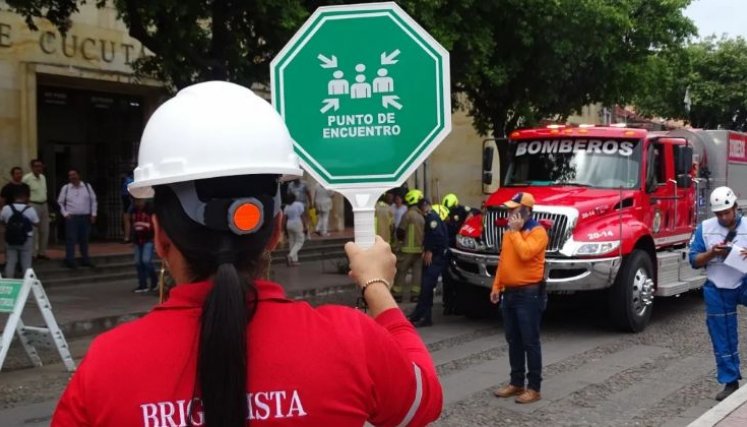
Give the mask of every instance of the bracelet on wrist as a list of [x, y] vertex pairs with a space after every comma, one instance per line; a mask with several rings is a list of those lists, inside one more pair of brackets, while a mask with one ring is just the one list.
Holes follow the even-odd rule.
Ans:
[[391, 290], [391, 284], [386, 280], [382, 278], [377, 278], [369, 280], [362, 284], [361, 289], [361, 295], [364, 296], [365, 294], [365, 290], [371, 285], [376, 283], [380, 283], [386, 286], [387, 290]]

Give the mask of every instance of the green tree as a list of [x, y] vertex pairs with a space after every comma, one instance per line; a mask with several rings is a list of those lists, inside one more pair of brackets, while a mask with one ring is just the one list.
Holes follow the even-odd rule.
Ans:
[[[715, 129], [747, 130], [747, 42], [741, 37], [733, 39], [726, 38], [718, 39], [712, 36], [699, 42], [690, 44], [673, 54], [657, 55], [652, 61], [652, 68], [644, 85], [647, 89], [639, 94], [634, 101], [637, 109], [645, 115], [685, 120], [695, 127]], [[686, 92], [690, 99], [690, 110], [686, 108], [684, 100]]]
[[[638, 90], [653, 53], [677, 46], [694, 31], [694, 25], [681, 14], [690, 0], [403, 0], [397, 2], [451, 52], [451, 74], [455, 104], [468, 109], [473, 116], [478, 131], [502, 136], [520, 124], [528, 125], [546, 117], [567, 115], [589, 103], [598, 102], [609, 104], [625, 102]], [[180, 87], [205, 79], [225, 79], [248, 85], [268, 82], [269, 62], [309, 14], [320, 5], [345, 3], [337, 0], [95, 0], [97, 5], [113, 4], [132, 35], [155, 55], [142, 58], [135, 64], [136, 71]], [[69, 18], [85, 0], [7, 0], [12, 9], [24, 15], [31, 26], [38, 17], [46, 17], [63, 31], [69, 27]]]
[[638, 81], [648, 69], [649, 60], [655, 53], [675, 48], [695, 32], [695, 26], [681, 13], [691, 0], [501, 0], [489, 2], [456, 0], [442, 3], [444, 21], [432, 23], [437, 29], [439, 25], [448, 27], [453, 40], [447, 38], [446, 43], [452, 52], [452, 75], [456, 76], [455, 89], [468, 95], [467, 105], [475, 119], [478, 130], [484, 133], [490, 130], [497, 136], [502, 136], [519, 125], [530, 125], [543, 118], [555, 116], [562, 118], [590, 103], [600, 102], [605, 104], [626, 103], [640, 88]]

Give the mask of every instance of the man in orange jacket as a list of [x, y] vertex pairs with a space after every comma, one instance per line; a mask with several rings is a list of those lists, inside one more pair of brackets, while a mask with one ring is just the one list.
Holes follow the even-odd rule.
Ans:
[[495, 396], [504, 398], [516, 396], [516, 403], [531, 403], [541, 399], [540, 390], [542, 362], [540, 339], [540, 325], [542, 313], [546, 306], [546, 297], [544, 277], [544, 265], [548, 236], [544, 227], [531, 216], [535, 198], [527, 192], [519, 192], [503, 205], [510, 210], [508, 228], [503, 237], [499, 264], [490, 297], [493, 303], [498, 303], [503, 295], [503, 300], [501, 305], [506, 339], [509, 346], [509, 358], [511, 370], [509, 384], [495, 391]]

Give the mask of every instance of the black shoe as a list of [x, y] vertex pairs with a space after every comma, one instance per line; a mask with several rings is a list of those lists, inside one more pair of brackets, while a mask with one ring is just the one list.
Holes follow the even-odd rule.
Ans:
[[50, 260], [50, 259], [47, 255], [39, 254], [38, 256], [37, 254], [37, 259], [40, 260]]
[[408, 316], [407, 317], [407, 318], [410, 322], [414, 324], [418, 322], [422, 319], [422, 316], [417, 315], [414, 313]]
[[413, 324], [416, 328], [425, 327], [429, 327], [433, 325], [433, 324], [432, 320], [428, 319], [422, 319], [422, 320], [415, 322], [413, 322]]
[[94, 264], [92, 264], [90, 260], [84, 260], [80, 262], [80, 265], [85, 267], [89, 267], [91, 268], [95, 267]]
[[726, 385], [722, 391], [717, 394], [715, 398], [717, 401], [721, 401], [725, 399], [739, 388], [739, 384], [736, 380], [732, 382], [727, 384]]
[[77, 269], [77, 266], [75, 262], [69, 261], [64, 261], [63, 264], [66, 268], [73, 269]]

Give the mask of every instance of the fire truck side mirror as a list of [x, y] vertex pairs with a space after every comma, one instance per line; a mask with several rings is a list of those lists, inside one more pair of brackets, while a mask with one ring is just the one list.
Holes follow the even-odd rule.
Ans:
[[674, 147], [675, 151], [675, 174], [678, 188], [688, 188], [692, 185], [692, 180], [690, 175], [693, 164], [693, 148], [689, 145], [677, 145]]
[[492, 139], [483, 140], [482, 167], [482, 174], [481, 181], [484, 194], [491, 194], [497, 190], [500, 184], [500, 155], [496, 140]]

